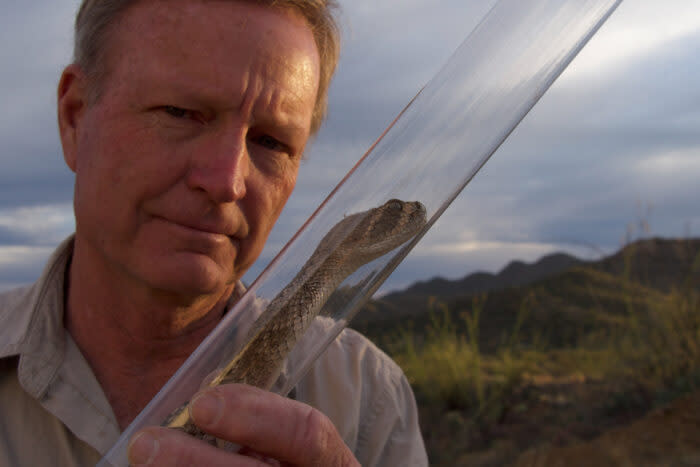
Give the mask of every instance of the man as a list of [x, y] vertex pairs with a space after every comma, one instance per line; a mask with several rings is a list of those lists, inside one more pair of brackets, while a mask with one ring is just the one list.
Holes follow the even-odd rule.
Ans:
[[[0, 453], [1, 465], [93, 465], [217, 323], [242, 290], [238, 280], [258, 256], [291, 191], [308, 137], [318, 128], [324, 111], [326, 90], [335, 65], [337, 50], [329, 0], [84, 0], [76, 25], [76, 62], [65, 69], [58, 86], [58, 120], [65, 161], [76, 176], [74, 203], [77, 232], [55, 251], [37, 284], [0, 295], [0, 415], [3, 420]], [[392, 362], [358, 334], [345, 330], [297, 387], [297, 402], [243, 385], [226, 385], [199, 393], [189, 407], [195, 422], [207, 432], [245, 447], [240, 453], [229, 453], [172, 429], [149, 427], [132, 438], [129, 455], [133, 465], [402, 465], [425, 465], [427, 461], [418, 429], [415, 402], [404, 376]]]

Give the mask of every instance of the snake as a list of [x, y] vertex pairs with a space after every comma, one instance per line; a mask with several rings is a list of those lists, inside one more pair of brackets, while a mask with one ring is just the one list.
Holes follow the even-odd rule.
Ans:
[[[287, 286], [278, 293], [268, 305], [247, 334], [242, 348], [207, 384], [210, 388], [221, 384], [238, 383], [269, 389], [277, 379], [287, 355], [317, 316], [332, 293], [345, 279], [363, 265], [386, 254], [414, 237], [426, 224], [426, 208], [418, 201], [406, 201], [392, 199], [377, 207], [346, 216], [328, 231], [307, 261]], [[188, 409], [189, 401], [173, 411], [161, 425], [179, 429], [197, 438], [211, 442], [215, 439], [199, 429], [191, 419]]]

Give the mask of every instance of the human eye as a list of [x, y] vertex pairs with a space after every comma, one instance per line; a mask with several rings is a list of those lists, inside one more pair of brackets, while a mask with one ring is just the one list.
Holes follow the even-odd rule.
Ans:
[[188, 119], [193, 120], [202, 121], [201, 116], [195, 111], [171, 105], [161, 106], [161, 110], [171, 117], [178, 120], [183, 119]]
[[256, 145], [268, 151], [274, 152], [274, 153], [290, 155], [292, 154], [292, 150], [289, 145], [270, 135], [266, 133], [262, 133], [258, 134], [253, 134], [250, 138], [251, 142]]
[[275, 151], [281, 151], [285, 150], [285, 145], [275, 138], [269, 135], [261, 135], [255, 138], [254, 137], [254, 142], [259, 145], [267, 149]]
[[300, 158], [291, 143], [271, 131], [256, 131], [254, 128], [248, 135], [248, 151], [254, 162], [260, 170], [271, 175], [280, 175], [286, 173], [294, 168]]

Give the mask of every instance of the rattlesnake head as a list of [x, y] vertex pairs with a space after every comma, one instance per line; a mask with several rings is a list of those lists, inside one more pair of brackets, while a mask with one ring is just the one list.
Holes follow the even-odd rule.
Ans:
[[364, 264], [392, 250], [416, 235], [426, 223], [426, 207], [418, 201], [404, 201], [396, 199], [391, 199], [382, 205], [372, 209], [347, 216], [339, 222], [331, 229], [318, 246], [317, 252], [333, 251], [333, 254], [351, 256], [354, 263]]

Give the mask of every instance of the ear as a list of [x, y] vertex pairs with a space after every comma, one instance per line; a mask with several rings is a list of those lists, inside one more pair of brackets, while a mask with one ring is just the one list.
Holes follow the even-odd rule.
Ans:
[[77, 160], [77, 145], [81, 119], [85, 112], [88, 105], [87, 84], [85, 75], [78, 65], [72, 64], [65, 68], [60, 79], [57, 92], [58, 122], [60, 138], [62, 144], [65, 162], [72, 171], [76, 172]]

